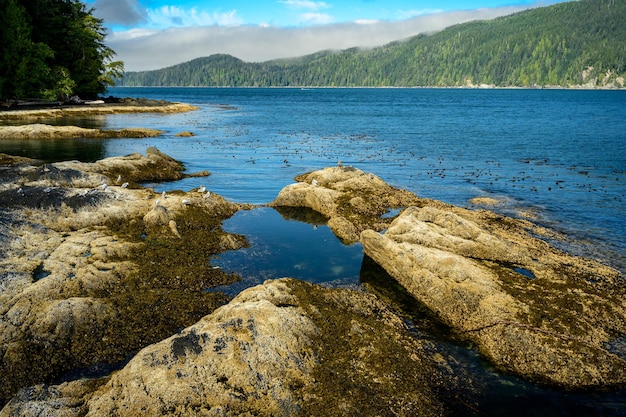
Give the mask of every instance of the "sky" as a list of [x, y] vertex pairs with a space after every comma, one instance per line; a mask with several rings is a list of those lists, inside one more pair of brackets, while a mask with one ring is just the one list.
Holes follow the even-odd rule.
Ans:
[[328, 49], [339, 50], [354, 47], [370, 48], [423, 33], [431, 33], [455, 24], [480, 19], [490, 19], [534, 7], [553, 5], [566, 0], [471, 0], [467, 1], [403, 0], [234, 0], [227, 1], [194, 0], [86, 0], [87, 6], [94, 9], [93, 15], [104, 20], [108, 33], [106, 42], [117, 54], [117, 59], [124, 61], [127, 72], [158, 69], [212, 54], [229, 54], [248, 62], [260, 62], [274, 59], [300, 56]]

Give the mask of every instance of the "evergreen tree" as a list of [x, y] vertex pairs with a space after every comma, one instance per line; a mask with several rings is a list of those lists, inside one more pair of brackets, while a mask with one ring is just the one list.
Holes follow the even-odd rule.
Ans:
[[51, 81], [51, 73], [46, 61], [54, 55], [53, 50], [43, 43], [36, 43], [32, 41], [31, 34], [32, 29], [25, 9], [15, 0], [3, 0], [0, 10], [0, 42], [2, 49], [0, 56], [0, 97], [7, 98], [12, 98], [34, 96], [40, 96]]
[[[65, 98], [75, 93], [84, 98], [92, 98], [105, 91], [107, 85], [113, 85], [115, 78], [119, 78], [123, 72], [123, 62], [113, 60], [114, 52], [103, 43], [106, 35], [102, 20], [96, 19], [80, 0], [19, 0], [2, 0], [0, 23], [1, 40], [3, 47], [0, 59], [0, 98], [33, 96], [51, 99]], [[16, 55], [22, 58], [16, 60]], [[32, 80], [24, 83], [25, 79]]]

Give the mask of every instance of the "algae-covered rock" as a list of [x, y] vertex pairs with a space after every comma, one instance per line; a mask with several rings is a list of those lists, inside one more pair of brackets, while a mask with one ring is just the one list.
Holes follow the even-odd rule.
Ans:
[[0, 126], [0, 139], [49, 139], [72, 138], [136, 138], [155, 137], [161, 135], [163, 132], [159, 130], [143, 128], [127, 128], [116, 130], [110, 130], [90, 128], [84, 128], [76, 126], [55, 126], [37, 123], [17, 126]]
[[430, 308], [443, 321], [477, 343], [479, 349], [499, 367], [533, 380], [571, 388], [621, 386], [626, 383], [626, 358], [607, 349], [612, 341], [626, 334], [626, 309], [623, 280], [618, 271], [590, 260], [570, 256], [529, 234], [530, 223], [515, 220], [484, 211], [477, 212], [441, 205], [408, 208], [396, 218], [384, 235], [368, 229], [360, 235], [365, 253], [378, 263], [416, 298]]
[[229, 203], [216, 194], [210, 199], [203, 198], [196, 192], [172, 192], [166, 197], [135, 185], [128, 187], [128, 181], [142, 181], [146, 178], [178, 179], [183, 165], [151, 147], [145, 156], [111, 158], [93, 163], [67, 162], [35, 166], [24, 162], [3, 167], [6, 174], [0, 177], [0, 328], [0, 405], [4, 403], [22, 387], [49, 382], [71, 370], [95, 367], [122, 361], [142, 347], [160, 340], [193, 323], [230, 299], [223, 294], [205, 290], [237, 280], [237, 276], [212, 268], [209, 261], [211, 256], [224, 250], [224, 241], [230, 241], [229, 248], [246, 245], [244, 237], [227, 234], [221, 230], [221, 222], [245, 206]]
[[381, 230], [385, 229], [392, 219], [383, 217], [392, 209], [403, 208], [409, 205], [419, 204], [417, 197], [411, 193], [388, 185], [378, 177], [370, 173], [366, 173], [356, 168], [350, 167], [338, 166], [308, 173], [297, 177], [298, 182], [283, 188], [275, 200], [270, 205], [274, 207], [306, 207], [314, 210], [329, 218], [328, 225], [338, 237], [348, 244], [358, 241], [360, 232], [366, 229]]
[[245, 290], [229, 303], [187, 328], [160, 342], [144, 348], [122, 369], [114, 374], [104, 383], [100, 380], [85, 380], [83, 385], [40, 386], [23, 390], [11, 401], [0, 415], [15, 416], [30, 410], [44, 410], [61, 415], [112, 416], [166, 415], [173, 416], [203, 415], [208, 416], [243, 415], [273, 416], [418, 415], [444, 415], [446, 411], [440, 395], [447, 390], [461, 399], [464, 395], [455, 381], [447, 377], [440, 358], [435, 359], [431, 344], [411, 336], [402, 321], [373, 295], [349, 290], [329, 289], [289, 279], [280, 279]]

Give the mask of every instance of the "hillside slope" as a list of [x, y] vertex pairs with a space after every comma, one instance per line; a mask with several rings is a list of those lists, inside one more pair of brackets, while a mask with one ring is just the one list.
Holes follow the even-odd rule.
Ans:
[[461, 86], [485, 84], [506, 87], [555, 86], [595, 86], [624, 87], [626, 72], [626, 0], [580, 0], [526, 11], [488, 21], [477, 21], [453, 26], [432, 35], [422, 35], [369, 50], [356, 48], [340, 51], [324, 51], [299, 58], [269, 61], [261, 63], [247, 63], [228, 55], [213, 55], [155, 71], [127, 73], [118, 85], [139, 86], [349, 86]]

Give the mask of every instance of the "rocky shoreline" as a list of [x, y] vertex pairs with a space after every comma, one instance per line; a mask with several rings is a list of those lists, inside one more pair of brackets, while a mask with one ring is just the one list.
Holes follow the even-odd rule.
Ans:
[[[234, 282], [238, 277], [211, 266], [210, 255], [246, 246], [245, 237], [223, 232], [220, 222], [251, 205], [231, 203], [205, 189], [158, 194], [137, 184], [147, 180], [167, 181], [182, 178], [184, 166], [152, 147], [144, 155], [109, 158], [93, 163], [68, 162], [49, 164], [3, 155], [0, 191], [2, 253], [0, 279], [0, 400], [5, 406], [0, 415], [132, 416], [137, 415], [452, 415], [456, 408], [470, 406], [479, 383], [443, 354], [432, 340], [412, 333], [403, 318], [380, 297], [367, 290], [331, 289], [285, 278], [245, 290], [234, 299], [206, 289]], [[329, 227], [345, 242], [361, 241], [365, 254], [385, 269], [411, 296], [460, 337], [473, 344], [495, 367], [534, 382], [567, 389], [618, 389], [626, 386], [626, 306], [623, 279], [619, 272], [592, 260], [573, 257], [540, 240], [543, 231], [530, 222], [503, 217], [487, 210], [472, 211], [421, 198], [389, 185], [373, 174], [350, 167], [333, 167], [305, 174], [281, 191], [270, 206], [314, 209], [329, 218]], [[402, 210], [394, 217], [385, 216], [392, 209]], [[71, 372], [85, 368], [89, 377]]]
[[120, 99], [113, 103], [102, 103], [86, 105], [56, 105], [29, 109], [5, 111], [0, 111], [0, 123], [6, 123], [17, 124], [0, 126], [0, 139], [49, 139], [72, 138], [133, 138], [156, 137], [163, 133], [159, 130], [142, 128], [127, 128], [118, 130], [90, 129], [74, 126], [54, 126], [37, 122], [65, 117], [70, 118], [101, 115], [132, 113], [179, 113], [197, 110], [197, 107], [184, 103], [175, 103], [147, 100]]

